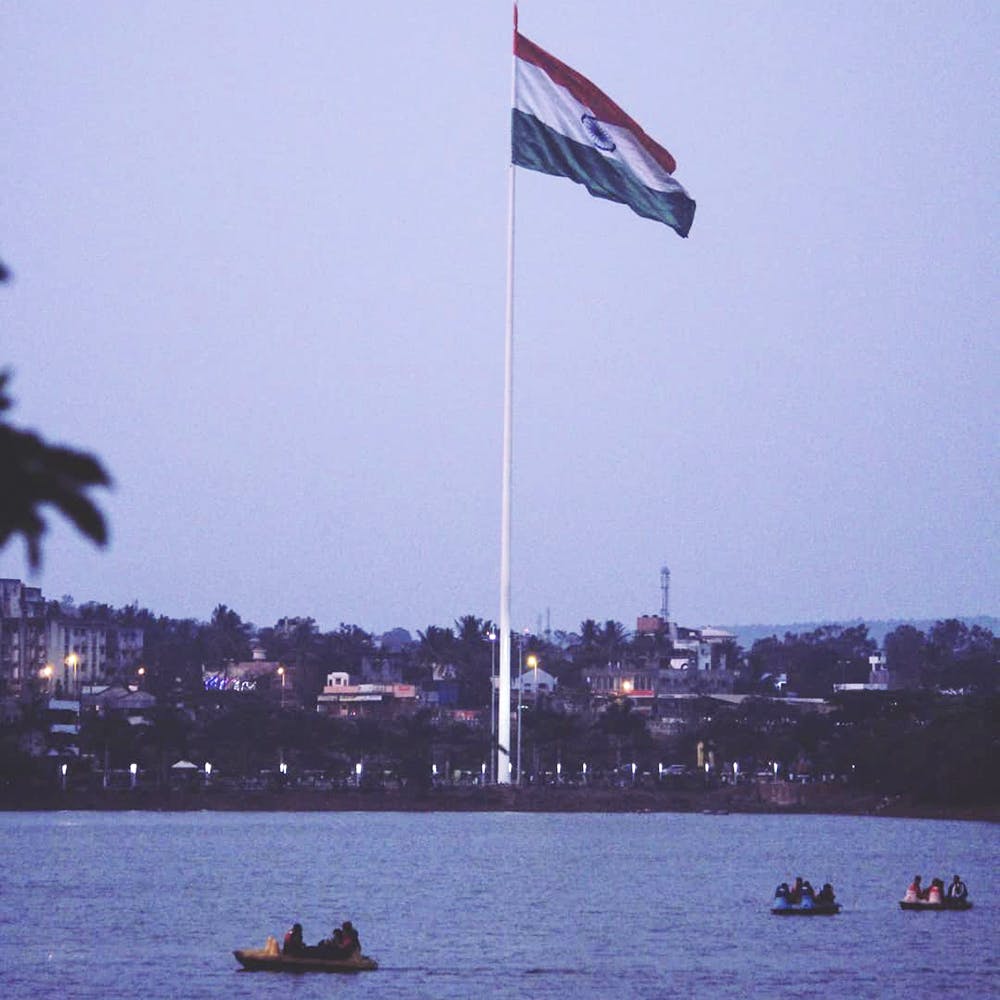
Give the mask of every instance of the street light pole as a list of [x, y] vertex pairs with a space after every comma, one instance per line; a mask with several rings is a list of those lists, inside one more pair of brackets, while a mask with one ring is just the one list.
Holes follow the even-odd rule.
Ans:
[[284, 666], [279, 666], [277, 670], [281, 683], [281, 694], [280, 706], [283, 711], [285, 705], [285, 686], [286, 672]]
[[538, 663], [538, 657], [533, 653], [528, 655], [526, 662], [527, 666], [531, 668], [533, 673], [533, 728], [535, 728], [535, 733], [533, 737], [533, 774], [537, 779], [537, 727], [538, 685], [537, 681]]
[[487, 635], [491, 648], [491, 675], [490, 698], [491, 731], [490, 750], [490, 783], [494, 784], [496, 780], [496, 749], [497, 741], [496, 737], [497, 715], [497, 696], [495, 670], [496, 660], [496, 642], [497, 636], [496, 632], [491, 630]]
[[78, 699], [80, 694], [79, 685], [78, 672], [79, 656], [75, 652], [69, 654], [66, 659], [67, 664], [73, 669], [73, 689]]
[[78, 669], [79, 661], [79, 657], [77, 653], [73, 652], [67, 656], [66, 661], [73, 669], [73, 685], [77, 701], [76, 745], [79, 753], [80, 734], [82, 727], [82, 695], [80, 689]]
[[522, 636], [518, 636], [518, 676], [517, 691], [518, 695], [517, 712], [516, 770], [515, 784], [520, 785], [522, 769], [521, 764], [522, 730], [523, 671], [522, 659], [523, 645]]

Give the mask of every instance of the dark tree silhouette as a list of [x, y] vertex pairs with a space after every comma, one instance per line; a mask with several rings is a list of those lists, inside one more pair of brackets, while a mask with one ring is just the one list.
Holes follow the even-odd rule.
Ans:
[[5, 483], [0, 495], [0, 549], [16, 534], [24, 537], [30, 568], [35, 569], [41, 564], [41, 539], [48, 526], [41, 509], [50, 504], [75, 525], [80, 532], [99, 546], [107, 542], [107, 526], [102, 513], [84, 492], [90, 487], [111, 485], [110, 478], [96, 456], [65, 447], [48, 444], [36, 434], [10, 426], [3, 415], [14, 405], [6, 389], [12, 373], [3, 370], [0, 374], [0, 468], [5, 469]]

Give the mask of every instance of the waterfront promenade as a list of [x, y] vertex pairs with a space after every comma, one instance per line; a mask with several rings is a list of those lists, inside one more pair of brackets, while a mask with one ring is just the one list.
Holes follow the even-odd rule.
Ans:
[[0, 793], [0, 811], [92, 810], [317, 812], [321, 811], [478, 812], [562, 812], [639, 813], [643, 812], [808, 814], [813, 813], [872, 816], [1000, 821], [1000, 805], [989, 803], [955, 805], [920, 802], [909, 796], [888, 797], [834, 785], [773, 782], [684, 790], [635, 787], [478, 787], [442, 786], [425, 790], [366, 788], [311, 789], [298, 787], [241, 789], [224, 787], [106, 789], [58, 789], [8, 790]]

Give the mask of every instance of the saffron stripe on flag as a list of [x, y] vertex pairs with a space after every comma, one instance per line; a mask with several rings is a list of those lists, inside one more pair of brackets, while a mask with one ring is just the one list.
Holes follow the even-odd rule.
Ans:
[[542, 69], [553, 81], [564, 87], [581, 103], [587, 106], [597, 119], [604, 123], [620, 126], [629, 130], [656, 161], [670, 174], [676, 169], [676, 160], [667, 150], [645, 133], [641, 126], [618, 105], [586, 78], [517, 32], [515, 36], [515, 56]]

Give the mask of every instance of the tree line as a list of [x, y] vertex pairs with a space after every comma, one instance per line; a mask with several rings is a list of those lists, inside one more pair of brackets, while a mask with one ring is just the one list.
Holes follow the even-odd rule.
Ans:
[[[587, 763], [593, 780], [623, 780], [621, 775], [657, 776], [662, 765], [682, 765], [693, 772], [700, 745], [713, 770], [675, 780], [700, 782], [765, 770], [817, 780], [831, 776], [886, 795], [908, 793], [936, 802], [995, 801], [998, 718], [996, 639], [988, 630], [946, 619], [925, 632], [901, 625], [883, 642], [887, 660], [905, 681], [903, 690], [832, 696], [832, 683], [864, 679], [875, 644], [864, 625], [830, 626], [756, 641], [749, 651], [737, 650], [738, 689], [749, 696], [735, 705], [707, 697], [656, 701], [647, 717], [627, 697], [609, 703], [592, 700], [585, 681], [588, 670], [612, 662], [652, 662], [672, 655], [667, 636], [630, 635], [620, 622], [586, 620], [577, 632], [514, 636], [515, 663], [533, 653], [558, 681], [556, 694], [522, 708], [522, 766], [527, 781], [551, 781], [557, 773], [569, 780]], [[258, 629], [225, 604], [217, 605], [208, 621], [170, 618], [133, 605], [121, 608], [90, 602], [72, 610], [84, 619], [145, 630], [142, 687], [158, 697], [147, 726], [130, 726], [125, 719], [85, 712], [79, 748], [96, 772], [137, 764], [164, 783], [177, 759], [210, 760], [222, 774], [251, 775], [288, 763], [295, 774], [313, 773], [348, 782], [357, 762], [365, 760], [364, 781], [390, 780], [421, 789], [431, 784], [433, 771], [478, 773], [491, 756], [487, 705], [499, 646], [495, 624], [470, 613], [449, 626], [431, 625], [414, 636], [399, 628], [379, 637], [351, 623], [324, 632], [311, 617], [288, 617]], [[315, 697], [332, 669], [358, 675], [364, 662], [389, 662], [406, 683], [429, 682], [435, 663], [453, 666], [459, 705], [482, 710], [482, 723], [470, 727], [426, 708], [396, 719], [330, 718], [315, 711]], [[284, 662], [296, 675], [297, 697], [282, 708], [275, 688], [244, 693], [204, 690], [201, 673], [250, 659], [252, 643], [262, 645], [268, 660]], [[45, 764], [28, 760], [23, 735], [44, 723], [44, 702], [39, 698], [18, 722], [0, 727], [0, 782], [16, 782]], [[827, 712], [802, 711], [791, 700], [771, 697], [770, 677], [786, 673], [791, 691], [828, 698]]]
[[[379, 636], [356, 624], [343, 623], [325, 632], [311, 616], [282, 617], [271, 626], [257, 627], [224, 603], [216, 606], [208, 621], [170, 618], [133, 604], [120, 608], [92, 601], [74, 608], [69, 597], [49, 604], [53, 615], [67, 608], [82, 619], [144, 629], [145, 686], [156, 695], [193, 693], [202, 687], [202, 673], [221, 671], [230, 663], [250, 660], [252, 645], [262, 646], [266, 660], [282, 662], [294, 671], [297, 694], [306, 704], [314, 702], [331, 670], [358, 676], [365, 663], [390, 666], [404, 682], [418, 685], [431, 679], [434, 665], [447, 665], [454, 673], [460, 707], [481, 708], [489, 703], [490, 676], [497, 671], [498, 629], [492, 621], [470, 613], [457, 618], [450, 627], [432, 623], [414, 636], [401, 627]], [[829, 697], [837, 684], [868, 682], [871, 668], [870, 658], [880, 650], [865, 624], [845, 626], [830, 624], [802, 633], [788, 632], [756, 640], [748, 651], [731, 641], [726, 650], [737, 693], [764, 694], [793, 693], [803, 697]], [[885, 635], [882, 646], [893, 689], [982, 693], [995, 692], [1000, 674], [1000, 642], [990, 629], [944, 618], [925, 631], [904, 623]], [[677, 655], [667, 633], [631, 633], [619, 621], [586, 619], [576, 632], [516, 633], [512, 636], [513, 675], [531, 654], [566, 692], [585, 692], [588, 673], [612, 663], [655, 671]]]

